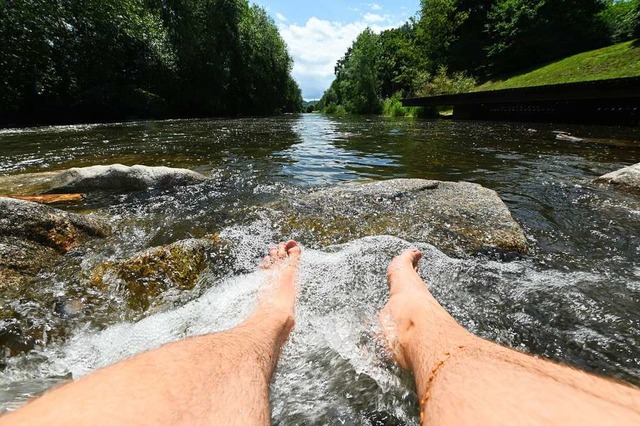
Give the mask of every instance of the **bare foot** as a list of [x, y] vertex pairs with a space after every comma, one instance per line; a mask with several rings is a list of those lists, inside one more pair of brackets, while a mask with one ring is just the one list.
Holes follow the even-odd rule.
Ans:
[[428, 365], [434, 362], [440, 352], [444, 352], [451, 346], [458, 344], [467, 333], [433, 297], [417, 272], [418, 263], [422, 257], [422, 253], [416, 249], [410, 249], [393, 259], [388, 268], [387, 275], [390, 286], [390, 299], [381, 312], [379, 318], [381, 327], [388, 346], [392, 353], [394, 358], [400, 366], [415, 373], [418, 366]]
[[258, 311], [266, 315], [275, 315], [284, 320], [288, 325], [289, 330], [294, 326], [294, 311], [296, 299], [296, 278], [301, 254], [301, 250], [296, 241], [291, 240], [270, 249], [269, 255], [265, 257], [260, 265], [261, 269], [265, 270], [268, 275], [268, 283], [261, 295], [259, 304]]

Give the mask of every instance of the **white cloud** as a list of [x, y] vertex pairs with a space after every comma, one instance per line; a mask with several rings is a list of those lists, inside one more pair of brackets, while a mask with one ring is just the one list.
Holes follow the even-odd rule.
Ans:
[[338, 59], [342, 57], [358, 35], [369, 26], [374, 32], [380, 32], [386, 29], [398, 26], [403, 23], [393, 23], [385, 26], [365, 21], [360, 21], [348, 23], [332, 22], [312, 17], [303, 25], [279, 23], [280, 33], [287, 44], [294, 61], [293, 76], [301, 87], [304, 99], [319, 99], [334, 79], [334, 68]]
[[382, 8], [379, 4], [375, 3], [374, 3], [369, 4], [369, 5], [371, 9], [377, 11], [382, 10]]
[[276, 17], [279, 21], [283, 22], [287, 22], [289, 20], [284, 15], [280, 13], [276, 13]]
[[366, 22], [374, 23], [377, 22], [383, 22], [388, 19], [387, 18], [387, 17], [377, 14], [370, 13], [366, 13], [363, 18]]

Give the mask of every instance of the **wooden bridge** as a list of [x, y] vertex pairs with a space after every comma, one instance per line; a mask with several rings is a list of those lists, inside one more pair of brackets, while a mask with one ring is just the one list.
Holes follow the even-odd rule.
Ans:
[[403, 105], [409, 107], [437, 107], [454, 106], [454, 118], [467, 119], [510, 121], [533, 121], [607, 124], [640, 125], [640, 77], [623, 78], [520, 88], [475, 92], [453, 95], [443, 95], [402, 100]]

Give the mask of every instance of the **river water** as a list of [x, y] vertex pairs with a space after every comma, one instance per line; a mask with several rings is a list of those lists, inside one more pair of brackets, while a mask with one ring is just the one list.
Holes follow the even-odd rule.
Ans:
[[[61, 381], [84, 374], [134, 354], [191, 335], [226, 329], [242, 321], [252, 311], [263, 276], [254, 267], [275, 239], [274, 223], [247, 218], [247, 207], [343, 182], [397, 178], [419, 178], [475, 182], [497, 191], [524, 229], [532, 249], [529, 257], [506, 263], [483, 258], [454, 259], [419, 241], [403, 241], [390, 236], [376, 236], [322, 248], [307, 241], [302, 265], [296, 327], [284, 351], [272, 388], [273, 421], [277, 424], [418, 424], [416, 401], [411, 378], [386, 361], [376, 339], [376, 314], [388, 297], [384, 271], [392, 256], [415, 244], [427, 254], [419, 269], [434, 294], [465, 327], [482, 336], [517, 349], [543, 355], [603, 375], [640, 385], [640, 198], [591, 184], [592, 178], [640, 161], [640, 130], [636, 128], [364, 118], [331, 118], [315, 114], [266, 119], [190, 120], [0, 130], [0, 174], [12, 174], [112, 163], [174, 166], [193, 169], [213, 178], [206, 183], [186, 188], [90, 199], [76, 210], [89, 211], [110, 221], [115, 235], [90, 247], [75, 270], [48, 272], [52, 288], [42, 290], [64, 295], [83, 285], [81, 274], [105, 260], [119, 260], [146, 248], [217, 231], [236, 248], [227, 258], [225, 273], [205, 273], [194, 291], [175, 295], [163, 309], [139, 321], [131, 321], [123, 314], [98, 307], [73, 322], [66, 342], [54, 342], [27, 355], [9, 358], [0, 376], [0, 409], [15, 409], [32, 396]], [[554, 131], [567, 131], [589, 142], [569, 142], [557, 140]]]

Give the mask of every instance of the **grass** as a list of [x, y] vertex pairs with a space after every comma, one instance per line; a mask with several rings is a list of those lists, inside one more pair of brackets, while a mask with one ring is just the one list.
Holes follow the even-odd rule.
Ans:
[[569, 57], [523, 74], [514, 76], [500, 81], [491, 81], [476, 87], [473, 91], [482, 91], [524, 87], [607, 79], [636, 76], [640, 76], [640, 39], [633, 41], [622, 43], [592, 51], [586, 52]]

